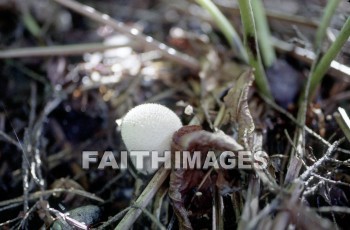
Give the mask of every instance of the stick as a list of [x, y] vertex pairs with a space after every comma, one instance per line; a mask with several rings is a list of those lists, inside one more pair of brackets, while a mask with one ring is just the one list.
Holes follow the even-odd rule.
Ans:
[[153, 177], [152, 179], [143, 191], [134, 204], [134, 207], [141, 207], [139, 208], [134, 208], [130, 209], [124, 217], [116, 227], [115, 230], [119, 230], [130, 229], [133, 224], [137, 219], [142, 212], [142, 210], [146, 207], [168, 176], [170, 172], [170, 170], [168, 170], [163, 167], [161, 167], [156, 173]]
[[109, 26], [115, 30], [131, 37], [145, 47], [148, 47], [160, 51], [164, 57], [197, 71], [199, 70], [200, 66], [198, 61], [192, 57], [186, 54], [180, 52], [160, 42], [149, 36], [143, 35], [138, 29], [126, 26], [124, 23], [116, 21], [106, 14], [102, 14], [93, 8], [83, 4], [77, 2], [72, 0], [53, 0], [58, 3], [78, 13], [96, 21]]

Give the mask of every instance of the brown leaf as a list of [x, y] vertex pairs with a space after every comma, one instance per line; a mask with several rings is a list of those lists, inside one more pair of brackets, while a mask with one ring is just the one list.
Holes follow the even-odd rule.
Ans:
[[224, 124], [230, 121], [236, 123], [238, 126], [238, 142], [241, 144], [247, 143], [247, 137], [253, 132], [255, 128], [253, 120], [248, 107], [248, 96], [249, 88], [252, 84], [253, 78], [252, 70], [249, 70], [242, 73], [238, 78], [235, 83], [234, 87], [231, 88], [228, 93], [224, 98], [224, 102], [226, 107], [226, 115], [224, 119]]
[[212, 133], [202, 130], [194, 133], [186, 134], [183, 135], [179, 141], [182, 146], [186, 149], [189, 148], [193, 148], [193, 146], [201, 146], [201, 148], [205, 147], [209, 149], [212, 149], [224, 151], [237, 151], [245, 149], [232, 138], [221, 131], [215, 132], [217, 133]]
[[181, 137], [189, 133], [193, 133], [197, 132], [201, 130], [201, 126], [184, 126], [175, 133], [173, 137], [172, 148], [172, 163], [173, 168], [171, 172], [170, 177], [169, 196], [172, 201], [175, 213], [178, 218], [179, 224], [180, 229], [188, 230], [192, 229], [192, 227], [186, 207], [185, 198], [190, 189], [194, 187], [199, 184], [200, 178], [202, 178], [204, 174], [201, 170], [195, 170], [175, 169], [175, 157], [176, 151], [181, 151], [186, 150], [191, 151], [198, 150], [198, 145], [192, 145], [188, 148], [184, 149], [180, 142]]
[[[212, 198], [213, 200], [211, 189], [216, 180], [216, 175], [210, 176], [210, 170], [207, 179], [205, 176], [209, 172], [201, 169], [175, 169], [175, 151], [182, 151], [186, 150], [192, 153], [195, 151], [200, 151], [201, 163], [203, 164], [209, 150], [234, 151], [242, 150], [244, 148], [233, 139], [222, 132], [212, 133], [202, 130], [200, 126], [185, 126], [176, 132], [173, 137], [172, 150], [172, 160], [173, 168], [170, 177], [170, 181], [169, 196], [173, 202], [174, 211], [178, 218], [180, 229], [192, 229], [190, 218], [200, 215], [206, 214], [210, 214], [211, 210]], [[222, 186], [222, 190], [227, 190], [227, 186]], [[225, 181], [225, 184], [229, 186], [231, 185]], [[224, 175], [219, 178], [223, 179]], [[219, 175], [221, 170], [218, 170]]]

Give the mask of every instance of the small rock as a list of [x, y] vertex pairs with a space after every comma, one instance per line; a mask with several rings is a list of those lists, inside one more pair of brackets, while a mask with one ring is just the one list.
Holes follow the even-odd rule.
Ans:
[[284, 60], [277, 60], [272, 67], [266, 70], [268, 80], [272, 94], [278, 104], [285, 108], [290, 104], [294, 103], [303, 85], [303, 78], [301, 73], [296, 70]]
[[[88, 206], [83, 206], [72, 210], [67, 213], [69, 217], [77, 221], [77, 222], [85, 224], [86, 226], [90, 226], [98, 221], [101, 215], [101, 211], [99, 207], [94, 205], [86, 205]], [[72, 230], [76, 229], [73, 224], [71, 224], [64, 220], [60, 218], [60, 219], [56, 220], [53, 225], [52, 224], [51, 230]]]

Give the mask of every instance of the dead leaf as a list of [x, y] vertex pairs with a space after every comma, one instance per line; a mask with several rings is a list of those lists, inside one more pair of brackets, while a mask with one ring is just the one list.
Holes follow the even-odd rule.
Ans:
[[[185, 148], [180, 144], [181, 137], [189, 133], [194, 133], [203, 129], [199, 126], [184, 126], [175, 133], [173, 137], [172, 148], [172, 163], [173, 168], [170, 175], [169, 196], [172, 201], [175, 213], [178, 219], [179, 223], [179, 228], [184, 230], [188, 230], [193, 229], [189, 218], [189, 214], [186, 208], [186, 204], [185, 200], [188, 195], [189, 191], [200, 183], [200, 178], [204, 177], [204, 172], [201, 170], [195, 170], [175, 169], [175, 157], [176, 151], [180, 151], [187, 150], [191, 152], [199, 149], [198, 145], [194, 144], [188, 147], [189, 148]], [[208, 185], [205, 185], [203, 190], [207, 190]]]
[[[231, 151], [235, 152], [244, 149], [234, 139], [228, 136], [221, 131], [216, 133], [212, 133], [205, 131], [199, 126], [185, 126], [176, 132], [173, 137], [172, 150], [172, 160], [173, 168], [170, 177], [170, 181], [169, 196], [173, 202], [174, 211], [178, 218], [180, 229], [192, 229], [190, 218], [205, 214], [210, 215], [213, 200], [212, 187], [215, 183], [217, 177], [219, 176], [220, 180], [219, 181], [224, 186], [217, 186], [221, 192], [231, 190], [227, 187], [234, 185], [237, 181], [232, 183], [227, 181], [228, 175], [221, 175], [224, 170], [217, 170], [217, 173], [212, 176], [209, 170], [195, 169], [175, 169], [175, 151], [181, 151], [186, 150], [192, 153], [195, 151], [201, 151], [201, 164], [203, 164], [209, 150]], [[230, 182], [233, 177], [229, 175]]]
[[253, 79], [253, 74], [251, 69], [242, 73], [237, 79], [234, 86], [229, 90], [227, 94], [224, 98], [224, 102], [226, 107], [226, 115], [224, 118], [223, 123], [225, 124], [230, 121], [236, 123], [238, 126], [238, 142], [243, 145], [247, 142], [247, 137], [254, 131], [255, 127], [248, 105], [248, 97], [249, 87], [251, 86]]

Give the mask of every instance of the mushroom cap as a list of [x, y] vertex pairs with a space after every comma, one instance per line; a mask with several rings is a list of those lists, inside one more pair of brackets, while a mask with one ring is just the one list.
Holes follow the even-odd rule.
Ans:
[[171, 148], [172, 137], [175, 132], [183, 126], [178, 116], [173, 111], [162, 105], [149, 103], [151, 104], [142, 104], [135, 107], [128, 112], [122, 120], [121, 127], [121, 132], [122, 138], [126, 146], [129, 151], [157, 151], [161, 154], [165, 151]]

